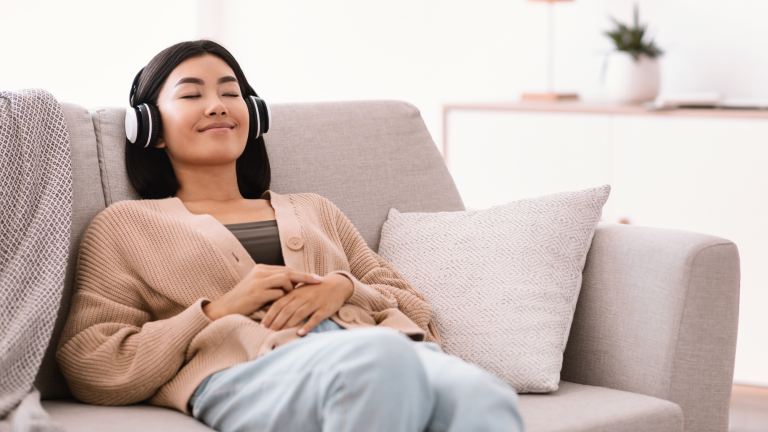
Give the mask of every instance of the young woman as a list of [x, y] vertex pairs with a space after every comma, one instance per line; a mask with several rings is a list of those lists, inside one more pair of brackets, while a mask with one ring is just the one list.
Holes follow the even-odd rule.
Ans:
[[225, 48], [209, 40], [178, 43], [160, 52], [140, 73], [131, 92], [131, 106], [149, 110], [153, 129], [143, 134], [147, 144], [126, 142], [126, 167], [132, 184], [144, 199], [114, 203], [95, 217], [82, 239], [71, 311], [56, 356], [75, 397], [90, 404], [119, 405], [143, 401], [180, 410], [221, 431], [520, 431], [524, 428], [517, 407], [517, 395], [508, 385], [478, 368], [443, 353], [428, 303], [388, 264], [370, 249], [348, 219], [329, 200], [312, 193], [281, 195], [269, 190], [270, 168], [263, 137], [264, 122], [247, 103], [252, 91], [239, 65]]

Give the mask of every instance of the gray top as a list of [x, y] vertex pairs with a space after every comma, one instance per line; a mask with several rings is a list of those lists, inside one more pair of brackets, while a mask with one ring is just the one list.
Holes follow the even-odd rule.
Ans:
[[271, 265], [285, 265], [281, 249], [281, 245], [276, 220], [261, 221], [233, 224], [225, 224], [224, 226], [230, 230], [241, 243], [256, 263], [261, 263]]

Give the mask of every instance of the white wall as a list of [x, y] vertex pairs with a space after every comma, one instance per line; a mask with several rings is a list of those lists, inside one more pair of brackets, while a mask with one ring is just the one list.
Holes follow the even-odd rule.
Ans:
[[[522, 0], [323, 0], [237, 0], [25, 1], [0, 0], [3, 22], [0, 31], [3, 48], [0, 64], [0, 90], [39, 87], [49, 90], [61, 101], [75, 102], [88, 107], [125, 105], [133, 75], [159, 51], [178, 41], [211, 35], [228, 46], [240, 61], [254, 87], [269, 102], [309, 101], [382, 98], [406, 100], [418, 106], [437, 144], [442, 140], [441, 107], [446, 102], [515, 101], [523, 91], [545, 90], [546, 81], [547, 4]], [[659, 45], [668, 52], [662, 60], [662, 91], [720, 91], [730, 96], [768, 98], [768, 3], [764, 0], [638, 0], [642, 20], [651, 23]], [[586, 100], [603, 97], [599, 81], [604, 55], [611, 45], [600, 32], [609, 27], [608, 14], [627, 21], [631, 18], [633, 0], [580, 0], [555, 5], [556, 41], [555, 77], [558, 91], [578, 91]], [[751, 379], [754, 375], [737, 353], [737, 381], [768, 385]]]
[[[267, 100], [284, 101], [378, 98], [407, 99], [418, 106], [437, 143], [441, 141], [441, 107], [444, 102], [495, 101], [516, 100], [523, 91], [546, 90], [547, 4], [522, 0], [430, 1], [396, 0], [373, 2], [347, 0], [228, 1], [232, 12], [226, 41], [243, 63], [257, 88]], [[639, 0], [641, 20], [649, 22], [660, 46], [667, 52], [662, 61], [662, 91], [677, 92], [700, 91], [721, 91], [732, 97], [768, 97], [768, 28], [762, 23], [768, 16], [768, 3], [764, 0]], [[555, 3], [555, 78], [557, 90], [579, 92], [586, 100], [604, 97], [600, 81], [604, 55], [612, 47], [601, 31], [610, 27], [609, 14], [626, 21], [631, 20], [633, 0], [577, 0], [571, 3]]]
[[46, 89], [61, 101], [74, 102], [87, 107], [127, 105], [130, 86], [135, 75], [156, 53], [178, 41], [196, 38], [198, 31], [198, 11], [195, 2], [169, 2], [146, 0], [114, 1], [36, 1], [0, 0], [2, 52], [0, 58], [0, 89], [7, 90], [36, 87]]
[[[0, 0], [0, 9], [6, 18], [0, 32], [4, 44], [0, 88], [43, 87], [61, 99], [89, 106], [125, 104], [132, 76], [158, 51], [175, 42], [210, 35], [227, 45], [241, 62], [260, 95], [272, 102], [383, 98], [408, 100], [418, 106], [437, 143], [441, 141], [441, 105], [446, 102], [516, 100], [522, 92], [546, 89], [547, 4], [522, 0], [392, 0], [382, 1], [328, 0], [262, 0], [92, 1], [28, 1]], [[638, 0], [642, 20], [649, 22], [660, 46], [667, 51], [662, 64], [663, 91], [721, 91], [732, 97], [768, 97], [768, 27], [762, 23], [768, 16], [768, 3], [764, 0]], [[608, 14], [627, 21], [631, 18], [633, 0], [578, 0], [555, 5], [555, 73], [557, 90], [579, 92], [586, 100], [603, 97], [599, 79], [605, 54], [611, 45], [600, 31], [609, 28]]]

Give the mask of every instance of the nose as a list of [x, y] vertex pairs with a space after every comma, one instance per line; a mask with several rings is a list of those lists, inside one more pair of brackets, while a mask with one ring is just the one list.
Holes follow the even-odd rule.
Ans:
[[227, 115], [228, 111], [226, 107], [222, 102], [220, 97], [215, 97], [212, 101], [210, 107], [206, 110], [208, 116]]

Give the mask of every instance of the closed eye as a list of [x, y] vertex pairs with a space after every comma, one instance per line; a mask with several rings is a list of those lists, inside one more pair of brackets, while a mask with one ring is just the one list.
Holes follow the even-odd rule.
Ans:
[[[181, 97], [182, 98], [196, 98], [201, 96], [199, 95], [190, 95]], [[224, 96], [237, 97], [241, 97], [237, 94], [224, 94]]]

